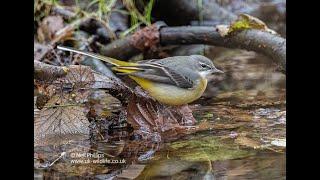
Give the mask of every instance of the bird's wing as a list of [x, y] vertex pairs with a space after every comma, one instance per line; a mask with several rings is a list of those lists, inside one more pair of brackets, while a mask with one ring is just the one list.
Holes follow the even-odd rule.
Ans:
[[151, 61], [147, 61], [144, 63], [140, 63], [137, 65], [133, 67], [134, 66], [122, 66], [114, 67], [113, 70], [134, 76], [150, 80], [156, 82], [174, 85], [179, 87], [182, 88], [191, 88], [193, 87], [193, 83], [188, 77], [184, 76], [177, 71], [173, 69], [162, 64], [159, 64], [155, 62]]

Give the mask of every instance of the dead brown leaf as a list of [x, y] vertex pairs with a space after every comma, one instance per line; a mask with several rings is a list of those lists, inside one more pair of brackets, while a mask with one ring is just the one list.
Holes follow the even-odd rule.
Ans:
[[165, 106], [159, 103], [148, 98], [139, 97], [134, 95], [129, 101], [127, 109], [128, 121], [139, 134], [143, 133], [147, 135], [149, 139], [153, 133], [159, 133], [163, 137], [167, 138], [171, 138], [176, 136], [180, 134], [181, 135], [191, 132], [190, 129], [195, 129], [195, 127], [189, 125], [194, 125], [195, 120], [189, 107], [185, 106], [175, 107], [169, 106]]
[[52, 143], [51, 140], [54, 139], [62, 141], [67, 139], [69, 140], [70, 136], [74, 135], [79, 136], [89, 136], [89, 122], [86, 117], [84, 113], [84, 108], [76, 104], [69, 104], [67, 99], [62, 99], [56, 95], [50, 99], [44, 108], [40, 112], [39, 118], [35, 119], [34, 135], [35, 137], [35, 145], [48, 145], [48, 143]]
[[42, 44], [36, 43], [34, 43], [34, 60], [36, 61], [40, 61], [46, 54], [50, 49], [48, 46]]
[[90, 94], [91, 88], [94, 81], [94, 76], [90, 68], [82, 66], [71, 66], [65, 69], [67, 73], [66, 75], [56, 80], [46, 87], [44, 84], [42, 91], [43, 95], [38, 97], [45, 97], [50, 98], [42, 108], [39, 114], [39, 118], [35, 118], [35, 127], [34, 131], [35, 137], [35, 145], [46, 145], [55, 142], [62, 142], [66, 140], [70, 140], [76, 136], [81, 136], [88, 139], [89, 131], [89, 122], [86, 116], [84, 105], [84, 103]]
[[57, 32], [64, 27], [64, 25], [63, 18], [60, 16], [46, 16], [42, 21], [37, 31], [38, 35], [38, 40], [40, 43], [49, 42], [55, 38], [55, 36], [56, 32]]

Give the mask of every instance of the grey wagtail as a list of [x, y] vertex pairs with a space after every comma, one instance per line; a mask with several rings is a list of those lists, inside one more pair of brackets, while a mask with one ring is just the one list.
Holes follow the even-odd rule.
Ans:
[[208, 82], [207, 77], [208, 75], [216, 73], [224, 73], [215, 67], [211, 60], [201, 55], [181, 56], [177, 56], [160, 59], [143, 60], [135, 63], [122, 61], [116, 59], [78, 50], [71, 48], [58, 46], [57, 48], [61, 50], [73, 52], [84, 55], [104, 61], [113, 65], [112, 70], [127, 75], [145, 90], [154, 98], [160, 102], [169, 105], [183, 105], [192, 102], [201, 97], [206, 88]]

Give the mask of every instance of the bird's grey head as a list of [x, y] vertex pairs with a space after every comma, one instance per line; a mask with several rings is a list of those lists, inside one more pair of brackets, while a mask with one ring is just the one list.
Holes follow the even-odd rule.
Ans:
[[211, 74], [219, 74], [224, 72], [216, 68], [211, 60], [204, 56], [200, 55], [192, 55], [190, 56], [194, 62], [195, 66], [193, 68], [199, 72], [201, 76], [205, 77]]

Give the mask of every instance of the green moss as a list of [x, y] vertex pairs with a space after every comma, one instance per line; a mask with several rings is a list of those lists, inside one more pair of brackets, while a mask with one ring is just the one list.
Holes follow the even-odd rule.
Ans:
[[254, 17], [247, 14], [240, 14], [238, 17], [238, 19], [232, 23], [231, 24], [229, 29], [228, 34], [237, 31], [241, 31], [247, 29], [257, 29], [264, 30], [268, 29], [265, 23], [257, 18]]
[[247, 29], [251, 28], [250, 27], [250, 26], [249, 22], [244, 20], [239, 20], [241, 21], [236, 21], [231, 27], [229, 32], [232, 31]]
[[211, 113], [205, 113], [207, 114], [203, 115], [203, 118], [212, 118], [213, 116], [213, 114]]

